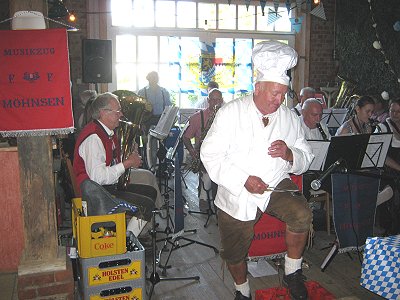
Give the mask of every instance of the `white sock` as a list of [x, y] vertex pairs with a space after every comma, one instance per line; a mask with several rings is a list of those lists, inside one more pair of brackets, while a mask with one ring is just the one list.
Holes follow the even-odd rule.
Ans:
[[285, 256], [285, 275], [288, 275], [293, 273], [300, 269], [301, 269], [302, 263], [303, 258], [298, 259], [294, 259], [290, 258], [286, 255]]
[[248, 278], [245, 283], [238, 285], [237, 286], [235, 282], [234, 285], [236, 290], [241, 292], [242, 295], [246, 297], [250, 297], [250, 288]]

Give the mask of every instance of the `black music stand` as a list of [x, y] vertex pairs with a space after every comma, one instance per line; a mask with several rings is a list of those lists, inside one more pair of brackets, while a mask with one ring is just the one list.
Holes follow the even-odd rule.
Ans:
[[346, 118], [348, 112], [347, 108], [325, 108], [327, 109], [323, 109], [323, 115], [322, 113], [321, 123], [322, 123], [326, 124], [328, 128], [337, 128], [341, 126]]
[[156, 257], [156, 230], [157, 224], [156, 226], [155, 220], [156, 214], [160, 214], [160, 212], [156, 210], [153, 211], [152, 226], [151, 234], [152, 238], [152, 272], [149, 278], [146, 278], [147, 281], [150, 281], [151, 285], [151, 290], [150, 288], [148, 299], [150, 300], [151, 298], [156, 284], [163, 281], [167, 281], [188, 280], [197, 280], [197, 282], [200, 278], [199, 276], [185, 277], [180, 277], [170, 278], [160, 277], [156, 269], [157, 260]]
[[[169, 158], [174, 158], [175, 177], [174, 178], [174, 222], [175, 220], [174, 234], [165, 238], [163, 250], [167, 248], [168, 243], [172, 246], [169, 251], [166, 261], [164, 265], [158, 264], [162, 269], [162, 275], [166, 276], [166, 269], [172, 267], [167, 265], [173, 251], [193, 244], [198, 244], [210, 248], [214, 250], [215, 254], [219, 253], [218, 249], [211, 245], [188, 238], [183, 234], [188, 233], [195, 233], [198, 231], [196, 229], [188, 230], [184, 230], [184, 220], [183, 201], [181, 181], [181, 174], [179, 158], [179, 153], [175, 151], [170, 154]], [[181, 245], [182, 244], [178, 243], [182, 240], [188, 242]], [[178, 139], [178, 143], [181, 141]]]
[[[332, 174], [332, 180], [333, 217], [336, 234], [336, 238], [330, 251], [320, 267], [323, 272], [337, 253], [343, 253], [355, 250], [359, 251], [360, 245], [365, 237], [373, 234], [373, 229], [376, 203], [376, 199], [379, 187], [379, 175], [363, 172], [355, 171], [369, 168], [376, 171], [379, 168], [383, 167], [387, 152], [391, 139], [390, 134], [356, 135], [332, 137], [325, 163], [324, 169], [326, 170], [332, 165], [339, 161], [343, 161], [346, 168], [346, 174]], [[360, 197], [366, 201], [358, 201]], [[359, 189], [360, 184], [364, 187]], [[367, 203], [366, 199], [372, 200]], [[357, 175], [350, 175], [352, 173]], [[347, 236], [343, 234], [345, 232]]]

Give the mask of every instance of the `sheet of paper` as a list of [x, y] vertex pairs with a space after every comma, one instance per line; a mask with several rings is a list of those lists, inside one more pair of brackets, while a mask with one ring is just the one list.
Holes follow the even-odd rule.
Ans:
[[248, 270], [250, 273], [254, 278], [267, 276], [279, 274], [278, 273], [265, 259], [259, 259], [257, 262], [253, 261], [249, 261], [248, 264]]
[[323, 109], [323, 113], [321, 121], [321, 123], [325, 124], [329, 127], [340, 127], [343, 123], [347, 115], [347, 108], [325, 108], [327, 109]]
[[308, 141], [311, 146], [312, 150], [313, 155], [314, 153], [314, 158], [310, 166], [309, 170], [318, 171], [323, 170], [324, 164], [328, 150], [330, 143], [329, 141], [317, 141], [312, 140]]
[[365, 153], [361, 167], [363, 168], [374, 167], [379, 167], [379, 168], [383, 167], [387, 154], [388, 149], [392, 138], [392, 134], [372, 134], [370, 137]]

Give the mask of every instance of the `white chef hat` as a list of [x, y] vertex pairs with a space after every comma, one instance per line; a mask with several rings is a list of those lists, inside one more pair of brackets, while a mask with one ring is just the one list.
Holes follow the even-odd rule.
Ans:
[[276, 82], [285, 85], [289, 85], [289, 76], [287, 76], [286, 71], [297, 65], [297, 54], [295, 50], [288, 45], [275, 41], [265, 41], [259, 43], [254, 47], [252, 55], [253, 63], [255, 69], [257, 73], [256, 81], [267, 81]]

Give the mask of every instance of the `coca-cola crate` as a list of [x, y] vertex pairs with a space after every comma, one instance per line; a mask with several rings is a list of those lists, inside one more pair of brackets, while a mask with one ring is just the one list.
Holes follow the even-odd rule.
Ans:
[[125, 212], [121, 213], [95, 216], [85, 216], [83, 212], [82, 199], [80, 198], [74, 198], [72, 201], [72, 210], [73, 236], [76, 241], [79, 258], [88, 258], [111, 255], [121, 254], [126, 252], [126, 229]]

